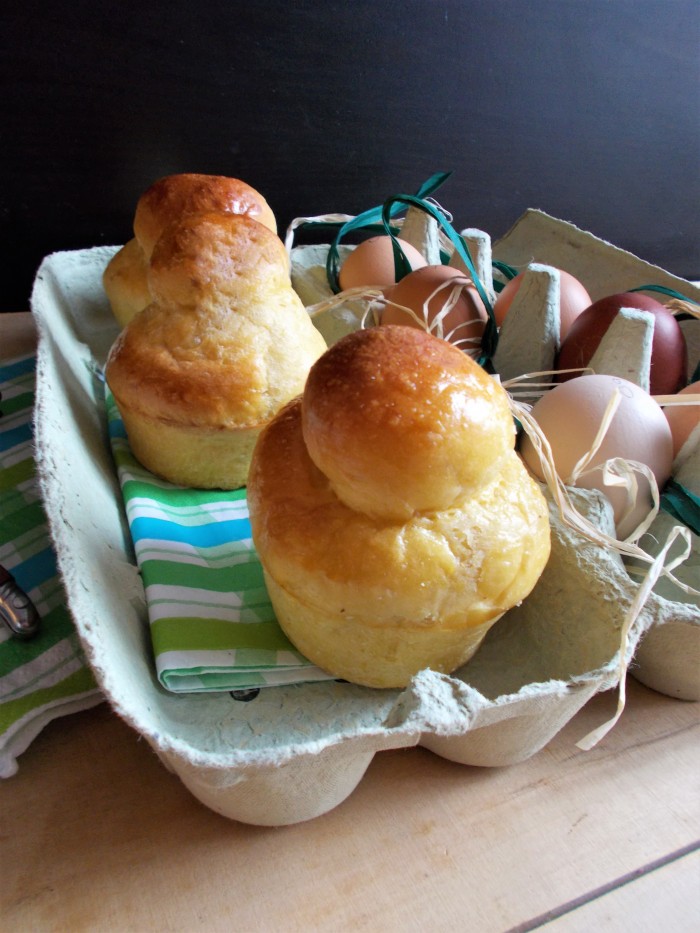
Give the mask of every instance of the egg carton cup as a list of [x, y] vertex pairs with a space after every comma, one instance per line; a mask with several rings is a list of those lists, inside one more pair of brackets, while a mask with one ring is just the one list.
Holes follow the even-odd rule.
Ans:
[[[230, 818], [257, 825], [284, 825], [317, 817], [341, 803], [360, 782], [374, 755], [381, 750], [421, 745], [454, 762], [482, 766], [506, 766], [526, 759], [541, 750], [594, 694], [620, 685], [620, 676], [653, 631], [679, 627], [684, 631], [698, 628], [698, 607], [653, 593], [624, 638], [626, 619], [637, 588], [616, 553], [599, 548], [562, 523], [552, 504], [552, 557], [531, 596], [497, 622], [472, 660], [451, 676], [422, 670], [405, 690], [377, 690], [337, 681], [261, 689], [249, 702], [228, 693], [174, 695], [161, 688], [155, 676], [144, 591], [135, 561], [108, 439], [99, 372], [118, 330], [102, 288], [101, 274], [117, 246], [51, 254], [40, 265], [31, 302], [38, 327], [36, 447], [38, 474], [71, 612], [95, 676], [114, 710], [146, 740], [164, 763], [204, 805]], [[612, 529], [608, 502], [597, 492], [573, 492], [576, 504], [598, 528]], [[294, 269], [318, 272], [305, 247], [294, 250]], [[607, 246], [611, 267], [617, 251]]]

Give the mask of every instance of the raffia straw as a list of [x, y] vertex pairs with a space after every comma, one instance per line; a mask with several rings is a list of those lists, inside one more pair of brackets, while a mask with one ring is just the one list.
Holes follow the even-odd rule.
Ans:
[[[479, 354], [481, 336], [472, 337], [454, 338], [459, 328], [466, 328], [477, 323], [482, 323], [481, 318], [477, 317], [462, 322], [446, 334], [444, 324], [447, 317], [456, 305], [464, 291], [473, 286], [472, 280], [466, 276], [454, 276], [439, 284], [428, 296], [422, 304], [422, 317], [417, 315], [411, 310], [389, 300], [385, 302], [407, 313], [425, 330], [460, 347], [470, 354]], [[449, 289], [449, 295], [445, 298], [439, 311], [429, 321], [430, 311], [430, 305], [437, 296]]]
[[674, 315], [681, 314], [687, 314], [700, 319], [700, 306], [696, 303], [679, 299], [671, 298], [665, 305]]
[[453, 214], [440, 203], [437, 199], [432, 196], [429, 196], [423, 199], [428, 203], [432, 204], [446, 219], [448, 223], [453, 224], [454, 219]]
[[[347, 289], [306, 308], [311, 318], [354, 300], [367, 301], [368, 305], [360, 321], [360, 328], [375, 326], [380, 323], [380, 310], [389, 305], [400, 310], [412, 319], [420, 328], [461, 348], [470, 355], [477, 355], [480, 350], [480, 336], [459, 338], [454, 339], [458, 330], [481, 322], [481, 318], [477, 317], [460, 323], [448, 333], [444, 333], [444, 320], [457, 303], [463, 291], [474, 285], [468, 277], [454, 276], [437, 286], [422, 304], [422, 315], [401, 304], [386, 298], [381, 289], [362, 286]], [[449, 288], [450, 292], [439, 311], [429, 323], [429, 305], [440, 292]]]
[[576, 481], [586, 468], [593, 458], [598, 452], [604, 440], [612, 421], [621, 401], [621, 393], [615, 388], [612, 393], [608, 402], [595, 437], [589, 449], [579, 460], [574, 466], [569, 477], [563, 480], [568, 485], [575, 485]]
[[[624, 708], [626, 699], [625, 681], [631, 653], [629, 643], [634, 626], [654, 585], [663, 574], [688, 594], [699, 595], [698, 591], [674, 577], [672, 571], [686, 560], [691, 553], [692, 541], [688, 528], [677, 525], [670, 530], [665, 544], [658, 556], [653, 558], [635, 543], [641, 532], [637, 528], [626, 540], [620, 540], [598, 529], [576, 509], [570, 499], [566, 485], [557, 472], [550, 444], [530, 412], [529, 407], [521, 404], [508, 393], [512, 414], [519, 420], [537, 452], [545, 482], [563, 521], [583, 536], [598, 546], [616, 551], [622, 556], [633, 557], [650, 566], [625, 614], [620, 633], [618, 677], [618, 702], [615, 715], [580, 741], [577, 746], [588, 751], [606, 735], [619, 719]], [[613, 472], [617, 469], [624, 473], [621, 464], [625, 464], [625, 469], [643, 466], [632, 461], [623, 461], [619, 459], [607, 461], [605, 466]], [[666, 560], [669, 550], [679, 536], [685, 540], [684, 551], [667, 564]], [[649, 525], [658, 510], [658, 487], [651, 473], [654, 507]], [[586, 455], [577, 465], [590, 461], [590, 456]]]
[[683, 393], [685, 394], [665, 395], [661, 395], [653, 396], [654, 400], [663, 408], [669, 407], [669, 408], [700, 405], [700, 393]]
[[679, 536], [685, 537], [686, 545], [684, 561], [691, 551], [691, 541], [689, 530], [681, 526], [674, 526], [668, 536], [665, 545], [652, 564], [646, 577], [640, 585], [634, 600], [624, 619], [621, 634], [621, 642], [619, 652], [618, 680], [619, 686], [617, 707], [614, 716], [593, 730], [576, 743], [577, 747], [585, 751], [590, 750], [616, 725], [624, 710], [626, 699], [626, 675], [631, 658], [627, 657], [627, 644], [632, 627], [659, 577], [663, 569], [668, 552]]
[[303, 217], [299, 217], [292, 220], [287, 229], [284, 243], [290, 260], [295, 236], [295, 233], [298, 228], [306, 223], [345, 223], [355, 218], [351, 215], [340, 213], [331, 213], [329, 214]]
[[648, 466], [640, 462], [621, 458], [611, 458], [600, 464], [589, 466], [603, 443], [621, 401], [622, 396], [618, 390], [614, 389], [608, 402], [595, 437], [590, 447], [574, 466], [569, 476], [564, 478], [564, 484], [574, 487], [580, 478], [601, 471], [603, 484], [607, 487], [623, 488], [626, 493], [626, 507], [617, 524], [622, 524], [636, 507], [639, 489], [636, 473], [643, 475], [649, 483], [652, 499], [652, 507], [644, 518], [624, 540], [629, 541], [637, 541], [651, 525], [659, 512], [660, 498], [656, 477]]
[[367, 302], [360, 324], [361, 329], [369, 325], [369, 316], [372, 315], [372, 325], [379, 324], [379, 306], [384, 304], [384, 294], [379, 288], [371, 288], [359, 286], [340, 292], [312, 305], [307, 306], [307, 312], [312, 319], [322, 313], [343, 305], [351, 301], [362, 301]]
[[639, 485], [636, 474], [641, 474], [647, 479], [652, 500], [652, 506], [647, 512], [644, 519], [628, 534], [624, 541], [631, 543], [637, 542], [652, 524], [660, 509], [660, 496], [656, 478], [648, 466], [638, 461], [628, 460], [621, 458], [612, 458], [579, 474], [581, 476], [589, 475], [595, 472], [602, 472], [603, 484], [607, 486], [625, 488], [627, 495], [627, 502], [626, 507], [617, 524], [622, 524], [635, 509], [639, 492]]
[[[540, 371], [524, 374], [502, 382], [503, 386], [514, 399], [520, 396], [530, 399], [544, 395], [555, 383], [555, 376], [568, 373], [575, 373], [579, 375], [594, 374], [594, 370], [589, 367], [578, 367], [569, 369]], [[533, 382], [532, 380], [540, 377], [547, 377], [544, 382]], [[532, 392], [533, 388], [544, 391]]]

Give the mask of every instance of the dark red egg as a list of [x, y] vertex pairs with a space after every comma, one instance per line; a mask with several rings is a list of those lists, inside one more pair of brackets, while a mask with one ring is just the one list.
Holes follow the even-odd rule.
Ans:
[[[633, 308], [652, 313], [655, 317], [651, 354], [650, 381], [650, 391], [651, 395], [674, 394], [687, 384], [687, 351], [684, 335], [674, 315], [657, 300], [638, 292], [628, 292], [608, 296], [597, 301], [579, 315], [573, 323], [557, 357], [556, 369], [576, 369], [588, 366], [609, 326], [622, 308]], [[560, 373], [557, 378], [560, 383], [574, 377], [579, 373]]]

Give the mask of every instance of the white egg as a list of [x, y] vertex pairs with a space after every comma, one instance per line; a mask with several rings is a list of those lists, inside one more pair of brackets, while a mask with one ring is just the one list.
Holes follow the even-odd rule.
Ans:
[[[550, 444], [557, 473], [566, 484], [587, 488], [597, 488], [609, 498], [613, 507], [618, 536], [625, 539], [643, 519], [652, 507], [651, 488], [645, 476], [635, 473], [639, 488], [635, 508], [627, 514], [627, 490], [604, 485], [602, 470], [589, 470], [609, 459], [620, 458], [645, 464], [653, 472], [660, 490], [669, 478], [673, 459], [673, 440], [668, 422], [661, 408], [648, 393], [627, 380], [605, 375], [584, 375], [556, 386], [545, 394], [533, 407], [532, 414]], [[591, 448], [602, 423], [607, 406], [615, 391], [619, 392], [620, 402], [599, 449], [592, 459], [585, 473], [571, 482], [573, 468]], [[544, 477], [539, 456], [530, 439], [525, 435], [521, 444], [521, 454], [529, 469], [542, 481]]]

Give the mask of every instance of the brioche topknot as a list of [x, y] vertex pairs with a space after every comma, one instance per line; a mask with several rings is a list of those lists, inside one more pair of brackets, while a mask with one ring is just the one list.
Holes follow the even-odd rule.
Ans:
[[134, 220], [134, 238], [128, 241], [112, 258], [104, 272], [103, 283], [116, 319], [122, 327], [153, 300], [148, 283], [148, 270], [152, 254], [160, 237], [167, 228], [193, 214], [210, 211], [250, 216], [276, 234], [277, 228], [275, 217], [265, 198], [248, 184], [238, 179], [224, 176], [190, 173], [181, 173], [163, 177], [150, 186], [138, 200]]
[[347, 506], [384, 519], [406, 519], [415, 512], [445, 509], [484, 482], [487, 471], [498, 470], [501, 459], [514, 449], [515, 430], [505, 392], [483, 369], [445, 340], [427, 339], [422, 331], [404, 326], [384, 326], [358, 332], [352, 339], [338, 342], [311, 370], [301, 409], [304, 440], [313, 463], [327, 476], [336, 494]]
[[146, 256], [150, 256], [157, 241], [166, 227], [190, 214], [209, 211], [245, 215], [261, 223], [273, 232], [277, 232], [276, 220], [272, 211], [264, 197], [247, 183], [236, 178], [223, 176], [193, 173], [182, 173], [163, 177], [151, 185], [141, 196], [137, 204], [134, 220], [134, 234]]

